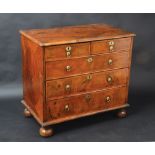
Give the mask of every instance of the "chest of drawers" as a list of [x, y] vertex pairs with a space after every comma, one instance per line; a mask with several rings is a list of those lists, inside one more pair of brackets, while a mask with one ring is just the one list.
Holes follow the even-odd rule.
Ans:
[[32, 115], [38, 122], [41, 126], [40, 130], [40, 135], [45, 137], [50, 136], [54, 133], [50, 126], [59, 123], [94, 114], [117, 109], [117, 113], [119, 117], [126, 117], [126, 112], [125, 108], [130, 105], [127, 103], [128, 97], [128, 92], [130, 69], [133, 38], [135, 35], [126, 31], [103, 24], [92, 24], [90, 25], [73, 26], [58, 28], [46, 29], [24, 30], [20, 31], [21, 35], [21, 39], [23, 66], [23, 98], [22, 102], [25, 107], [24, 114], [28, 117]]

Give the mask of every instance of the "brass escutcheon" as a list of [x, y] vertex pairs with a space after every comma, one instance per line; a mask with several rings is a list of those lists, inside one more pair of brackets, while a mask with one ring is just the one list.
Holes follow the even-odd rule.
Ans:
[[114, 41], [109, 41], [109, 45], [112, 46], [115, 44]]
[[86, 78], [86, 80], [90, 81], [92, 79], [92, 75], [87, 75]]
[[92, 98], [90, 94], [87, 94], [85, 97], [86, 102], [89, 102], [91, 99]]
[[72, 48], [71, 46], [67, 46], [66, 49], [67, 52], [69, 52], [73, 49]]

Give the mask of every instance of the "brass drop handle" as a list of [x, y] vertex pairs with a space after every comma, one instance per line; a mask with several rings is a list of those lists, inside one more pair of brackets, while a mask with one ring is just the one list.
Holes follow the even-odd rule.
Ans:
[[70, 111], [69, 105], [67, 105], [69, 104], [65, 105], [64, 109], [66, 112]]
[[92, 75], [87, 75], [86, 78], [87, 81], [90, 81], [92, 79]]
[[109, 96], [108, 95], [105, 99], [106, 104], [107, 103], [111, 102], [111, 97]]
[[114, 46], [110, 46], [109, 48], [111, 52], [114, 50]]
[[69, 66], [66, 66], [66, 70], [67, 72], [71, 71], [71, 66], [67, 65]]
[[70, 91], [71, 89], [71, 87], [68, 83], [65, 87], [66, 92], [67, 91]]
[[107, 82], [110, 83], [112, 82], [112, 77], [110, 76], [107, 77]]
[[71, 51], [67, 51], [69, 52], [66, 52], [66, 56], [69, 57], [71, 56]]
[[88, 63], [92, 63], [93, 62], [93, 58], [91, 57], [87, 59]]
[[112, 59], [109, 59], [108, 62], [109, 65], [112, 65], [113, 61]]
[[92, 98], [90, 94], [87, 94], [85, 97], [86, 102], [89, 102], [91, 99]]

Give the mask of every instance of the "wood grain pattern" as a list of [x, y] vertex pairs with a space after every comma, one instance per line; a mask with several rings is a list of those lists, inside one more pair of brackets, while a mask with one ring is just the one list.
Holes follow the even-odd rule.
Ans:
[[[90, 55], [90, 43], [81, 43], [79, 44], [70, 44], [55, 46], [50, 46], [45, 48], [45, 60], [50, 61], [54, 60], [58, 60], [77, 57], [87, 56]], [[70, 50], [71, 56], [69, 56], [67, 57], [66, 47], [71, 47], [71, 52]]]
[[[128, 68], [124, 69], [122, 69], [104, 72], [95, 73], [77, 76], [68, 78], [52, 80], [53, 81], [47, 81], [46, 84], [46, 99], [49, 100], [53, 100], [59, 98], [63, 98], [63, 97], [72, 95], [79, 93], [95, 90], [98, 90], [115, 86], [126, 85], [128, 81], [127, 80], [129, 75], [128, 74]], [[110, 82], [108, 82], [108, 78], [110, 78], [113, 80]], [[66, 90], [66, 86], [68, 86], [69, 84], [70, 88]], [[91, 78], [92, 79], [87, 79], [88, 77], [89, 75]]]
[[43, 68], [43, 51], [42, 47], [39, 46], [31, 41], [27, 39], [23, 36], [21, 36], [22, 51], [23, 65], [23, 98], [31, 109], [33, 110], [40, 119], [42, 122], [43, 120], [43, 110], [44, 94], [44, 90], [43, 81], [44, 77]]
[[[100, 71], [113, 69], [124, 68], [129, 66], [129, 57], [128, 53], [124, 52], [120, 52], [122, 53], [112, 53], [101, 55], [95, 56], [91, 56], [91, 57], [93, 60], [90, 64], [88, 61], [89, 57], [79, 58], [71, 59], [60, 61], [46, 62], [46, 80], [54, 79], [58, 78], [67, 77], [75, 75], [79, 75], [85, 73], [90, 73], [96, 71]], [[66, 66], [70, 66], [71, 68], [71, 70], [67, 72], [66, 70]], [[111, 59], [112, 59], [113, 63], [110, 65], [108, 64], [108, 60]]]
[[21, 30], [20, 33], [26, 37], [30, 39], [41, 46], [45, 46], [56, 45], [71, 43], [84, 42], [99, 40], [109, 39], [113, 38], [117, 38], [126, 37], [135, 36], [135, 34], [128, 32], [119, 28], [117, 28], [104, 24], [91, 24], [89, 25], [70, 26], [68, 26], [59, 28], [43, 29], [24, 30]]
[[66, 117], [54, 120], [48, 120], [44, 122], [40, 121], [40, 119], [34, 112], [26, 103], [23, 99], [22, 101], [22, 104], [28, 109], [39, 124], [43, 127], [48, 127], [48, 126], [60, 123], [67, 121], [68, 121], [84, 117], [94, 115], [98, 113], [101, 113], [115, 110], [129, 107], [131, 105], [127, 104], [127, 103], [120, 106], [114, 107], [107, 109], [103, 109], [89, 112], [81, 114], [76, 115], [72, 115], [72, 116], [66, 118]]
[[[49, 101], [47, 104], [49, 112], [48, 115], [48, 120], [51, 120], [60, 119], [65, 117], [69, 117], [73, 115], [76, 115], [93, 111], [107, 109], [114, 107], [120, 106], [124, 104], [125, 104], [126, 97], [127, 87], [122, 87], [120, 88], [111, 89], [107, 90], [99, 91], [92, 93], [79, 95], [72, 97], [65, 97], [67, 98], [57, 100]], [[110, 97], [110, 102], [108, 102], [106, 101], [106, 97]], [[87, 101], [87, 95], [91, 96], [90, 97], [90, 100]], [[65, 109], [66, 105], [70, 108], [67, 110]]]
[[127, 38], [113, 39], [108, 40], [96, 41], [95, 41], [91, 43], [91, 54], [98, 54], [110, 52], [111, 54], [109, 42], [112, 41], [114, 42], [114, 48], [113, 52], [128, 52], [130, 48], [131, 42], [131, 37]]

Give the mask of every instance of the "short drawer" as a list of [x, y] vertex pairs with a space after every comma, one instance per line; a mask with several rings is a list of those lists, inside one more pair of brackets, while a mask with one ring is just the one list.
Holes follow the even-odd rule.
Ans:
[[100, 41], [95, 41], [91, 43], [91, 53], [94, 54], [99, 54], [113, 52], [125, 52], [129, 51], [131, 44], [131, 38], [121, 38], [119, 39], [104, 40]]
[[125, 52], [120, 52], [122, 53], [113, 53], [95, 56], [86, 57], [80, 58], [76, 58], [67, 60], [55, 61], [50, 62], [46, 62], [46, 78], [47, 80], [59, 78], [72, 76], [75, 75], [79, 75], [83, 73], [88, 73], [96, 71], [100, 71], [113, 69], [124, 68], [129, 66], [129, 54]]
[[115, 108], [121, 106], [125, 104], [127, 99], [127, 87], [121, 87], [119, 88], [114, 88], [112, 89], [89, 93], [90, 94], [85, 94], [79, 95], [72, 97], [67, 97], [63, 99], [55, 100], [54, 100], [47, 102], [47, 110], [48, 120], [52, 120], [64, 118], [72, 116], [77, 116], [81, 114], [86, 114], [92, 112], [94, 112], [100, 110], [107, 110], [111, 108]]
[[71, 44], [61, 45], [46, 47], [45, 50], [45, 59], [46, 61], [57, 60], [68, 58], [77, 57], [88, 56], [90, 53], [90, 43], [80, 43], [78, 44]]
[[122, 69], [104, 72], [95, 73], [82, 75], [68, 78], [46, 81], [46, 99], [49, 100], [53, 99], [67, 96], [79, 93], [81, 93], [89, 91], [102, 89], [120, 85], [126, 85], [127, 83], [128, 73], [128, 69], [126, 68], [127, 69]]

